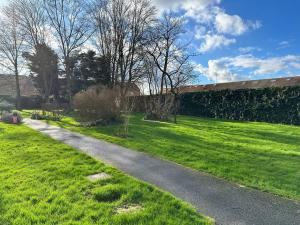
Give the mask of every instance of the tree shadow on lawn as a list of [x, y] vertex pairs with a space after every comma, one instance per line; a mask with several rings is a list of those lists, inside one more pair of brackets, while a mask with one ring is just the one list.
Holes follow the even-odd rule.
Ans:
[[[297, 153], [292, 151], [288, 152], [275, 150], [273, 151], [268, 150], [270, 147], [269, 143], [259, 143], [266, 140], [265, 135], [274, 134], [270, 132], [257, 131], [251, 134], [241, 128], [242, 132], [230, 131], [222, 133], [235, 138], [228, 138], [229, 142], [225, 142], [220, 139], [212, 137], [211, 140], [205, 136], [201, 136], [201, 131], [196, 135], [189, 135], [188, 133], [176, 130], [166, 130], [164, 126], [160, 126], [159, 129], [151, 127], [151, 129], [147, 126], [143, 129], [135, 130], [134, 135], [139, 140], [137, 146], [139, 150], [164, 157], [194, 168], [202, 170], [214, 171], [213, 173], [231, 178], [225, 173], [230, 173], [235, 174], [234, 177], [243, 180], [243, 176], [248, 174], [246, 179], [251, 180], [251, 176], [257, 184], [267, 182], [271, 180], [277, 187], [284, 183], [293, 185], [289, 179], [297, 180], [297, 172], [300, 168], [298, 164], [300, 157]], [[284, 143], [291, 144], [290, 142], [297, 141], [291, 145], [296, 146], [299, 140], [294, 137], [287, 141], [286, 140], [291, 136], [278, 133], [271, 137], [270, 141], [277, 143]], [[295, 174], [292, 176], [285, 176], [288, 174]], [[240, 169], [244, 172], [239, 173]], [[263, 149], [265, 144], [266, 149]], [[256, 144], [255, 140], [258, 140]]]
[[[300, 146], [300, 133], [298, 137], [290, 135], [283, 134], [267, 131], [261, 131], [257, 130], [255, 131], [253, 130], [249, 132], [250, 131], [242, 130], [237, 131], [224, 131], [225, 134], [232, 136], [239, 136], [247, 138], [251, 138], [255, 140], [261, 140], [274, 142], [280, 144], [284, 144], [296, 146]], [[300, 148], [299, 151], [300, 153]]]
[[[200, 142], [204, 142], [208, 139], [220, 139], [216, 143], [226, 140], [231, 142], [232, 146], [242, 144], [250, 144], [257, 145], [257, 150], [253, 149], [253, 151], [260, 151], [263, 150], [261, 146], [266, 145], [266, 150], [270, 148], [269, 142], [273, 142], [275, 148], [277, 144], [284, 144], [291, 145], [291, 147], [298, 147], [300, 144], [300, 139], [294, 135], [290, 135], [268, 131], [263, 131], [255, 129], [247, 130], [240, 128], [235, 128], [230, 130], [223, 128], [202, 126], [202, 129], [199, 129], [199, 125], [192, 126], [193, 130], [190, 130], [191, 127], [189, 123], [187, 127], [180, 127], [180, 125], [174, 125], [168, 129], [170, 127], [162, 126], [158, 126], [154, 127], [143, 124], [137, 124], [132, 127], [133, 133], [138, 134], [140, 138], [144, 135], [148, 136], [144, 139], [150, 138], [155, 140], [158, 138], [164, 138], [169, 139], [170, 143], [175, 142], [175, 143], [180, 142], [189, 143], [190, 141], [197, 140], [196, 146]], [[276, 152], [278, 149], [274, 149]], [[282, 146], [279, 147], [282, 149]]]
[[55, 122], [55, 125], [61, 128], [65, 128], [69, 126], [80, 127], [81, 127], [79, 123], [78, 124], [74, 124], [74, 122], [64, 120], [63, 118], [61, 121], [56, 121], [46, 120], [42, 120], [46, 123], [50, 125], [54, 124], [52, 123]]
[[[283, 154], [279, 152], [260, 151], [255, 148], [246, 144], [253, 143], [249, 141], [244, 142], [244, 141], [238, 137], [236, 137], [231, 141], [236, 144], [231, 144], [231, 142], [224, 142], [220, 139], [210, 139], [203, 137], [194, 135], [192, 136], [188, 134], [174, 131], [155, 130], [155, 135], [153, 131], [140, 130], [136, 130], [134, 133], [138, 140], [136, 141], [140, 142], [141, 138], [149, 143], [153, 148], [158, 149], [164, 149], [165, 145], [167, 145], [168, 149], [159, 151], [165, 152], [169, 151], [174, 155], [177, 151], [180, 155], [184, 153], [190, 155], [194, 153], [199, 153], [204, 152], [215, 155], [214, 157], [224, 157], [219, 154], [228, 154], [233, 155], [235, 159], [241, 157], [258, 156], [270, 158], [281, 158], [283, 157], [287, 159], [290, 157], [286, 154]], [[141, 146], [146, 143], [141, 142]], [[143, 148], [144, 151], [147, 151], [147, 149]], [[244, 143], [245, 145], [239, 145]]]
[[[277, 124], [271, 124], [265, 123], [259, 124], [255, 122], [235, 121], [228, 121], [209, 119], [198, 119], [198, 121], [195, 117], [192, 121], [185, 119], [180, 120], [179, 125], [182, 122], [183, 125], [196, 130], [201, 130], [201, 129], [219, 132], [223, 134], [238, 136], [255, 139], [267, 140], [281, 144], [286, 144], [298, 146], [300, 145], [300, 127], [296, 126], [292, 126]], [[283, 126], [282, 129], [284, 131], [288, 129], [295, 129], [299, 136], [287, 134], [279, 133], [278, 129], [279, 128], [275, 126]], [[269, 131], [273, 128], [273, 132]], [[267, 129], [271, 129], [267, 131]]]

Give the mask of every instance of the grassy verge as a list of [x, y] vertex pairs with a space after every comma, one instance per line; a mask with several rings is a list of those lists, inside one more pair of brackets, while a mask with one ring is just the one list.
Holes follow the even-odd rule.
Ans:
[[[18, 225], [41, 224], [52, 225], [56, 224], [71, 225], [105, 224], [118, 225], [142, 225], [147, 224], [152, 225], [171, 224], [185, 225], [198, 224], [212, 224], [209, 220], [201, 216], [189, 205], [149, 185], [132, 178], [67, 146], [40, 134], [22, 125], [17, 126], [0, 123], [0, 225]], [[108, 179], [94, 182], [89, 181], [86, 176], [100, 172], [104, 172], [112, 176]], [[135, 206], [136, 211], [126, 212], [128, 206]]]
[[245, 122], [229, 121], [180, 116], [178, 118], [178, 124], [149, 122], [143, 120], [142, 115], [137, 114], [132, 117], [129, 129], [130, 137], [126, 139], [117, 136], [118, 130], [118, 125], [102, 127], [91, 127], [93, 128], [82, 127], [71, 117], [64, 117], [61, 122], [51, 122], [51, 123], [67, 129], [85, 134], [130, 148], [164, 158], [201, 171], [206, 171], [212, 174], [234, 182], [267, 191], [294, 199], [300, 200], [300, 127], [284, 125], [253, 122]]

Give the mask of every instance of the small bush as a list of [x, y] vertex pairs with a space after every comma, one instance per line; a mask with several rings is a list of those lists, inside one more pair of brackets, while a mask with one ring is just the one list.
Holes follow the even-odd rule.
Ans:
[[55, 112], [50, 112], [42, 111], [44, 112], [34, 111], [31, 115], [31, 119], [36, 120], [46, 120], [57, 121], [61, 121], [62, 117], [59, 113]]
[[0, 112], [1, 112], [5, 111], [10, 112], [14, 109], [14, 105], [5, 100], [0, 100]]
[[44, 118], [40, 112], [34, 111], [33, 113], [32, 111], [31, 118], [31, 119], [36, 120], [43, 120]]
[[2, 113], [2, 115], [1, 119], [3, 122], [12, 124], [13, 122], [13, 118], [16, 117], [16, 121], [18, 125], [19, 124], [22, 122], [22, 117], [20, 113], [16, 111], [12, 112], [14, 113], [6, 112]]
[[109, 88], [102, 86], [96, 86], [85, 91], [78, 93], [75, 95], [73, 104], [80, 122], [91, 122], [92, 125], [104, 124], [108, 124], [120, 121], [121, 110], [120, 107], [119, 90], [116, 88]]
[[164, 121], [168, 121], [171, 114], [174, 103], [174, 98], [172, 95], [168, 95], [160, 96], [156, 95], [158, 96], [150, 96], [145, 103], [146, 108], [145, 113], [145, 119], [148, 120]]

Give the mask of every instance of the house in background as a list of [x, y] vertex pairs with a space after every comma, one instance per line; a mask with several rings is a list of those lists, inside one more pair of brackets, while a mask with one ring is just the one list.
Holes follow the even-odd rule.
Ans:
[[133, 83], [129, 84], [129, 85], [127, 93], [127, 96], [139, 96], [141, 95], [141, 91], [137, 84]]
[[278, 78], [270, 79], [255, 80], [243, 81], [236, 82], [222, 83], [212, 84], [202, 85], [198, 85], [184, 86], [180, 88], [180, 93], [196, 92], [207, 91], [216, 91], [230, 89], [228, 90], [249, 89], [259, 89], [275, 87], [285, 87], [300, 86], [300, 76], [297, 76], [293, 77]]
[[[132, 83], [127, 87], [127, 91], [126, 96], [128, 97], [139, 96], [141, 95], [141, 91], [137, 84], [133, 83]], [[96, 89], [100, 87], [104, 87], [100, 85], [90, 85], [92, 86], [88, 87], [88, 89], [93, 89], [97, 88]], [[128, 85], [127, 83], [126, 85]]]
[[[14, 75], [10, 75], [0, 74], [0, 97], [10, 97], [14, 98], [16, 95], [16, 82], [15, 77]], [[28, 77], [26, 76], [19, 76], [20, 88], [20, 92], [22, 97], [35, 97], [40, 95], [39, 92], [34, 85], [33, 81]]]
[[[14, 75], [10, 75], [0, 74], [0, 97], [7, 97], [14, 98], [16, 95], [16, 84], [15, 77]], [[38, 90], [35, 86], [31, 78], [26, 76], [19, 76], [20, 88], [21, 96], [24, 97], [36, 97], [40, 96], [40, 94]], [[139, 88], [136, 84], [130, 84], [127, 95], [130, 96], [138, 96], [142, 93], [141, 92]], [[60, 83], [61, 87], [60, 89], [64, 90], [66, 85], [63, 79], [60, 79]]]

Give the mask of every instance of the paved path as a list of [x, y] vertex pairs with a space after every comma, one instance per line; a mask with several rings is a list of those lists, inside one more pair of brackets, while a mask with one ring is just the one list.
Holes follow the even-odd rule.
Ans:
[[134, 151], [112, 144], [53, 126], [48, 125], [43, 122], [26, 119], [25, 122], [28, 126], [66, 144], [78, 149], [95, 158], [105, 162], [123, 171], [128, 174], [155, 185], [194, 205], [199, 212], [216, 220], [217, 225], [300, 225], [300, 204], [289, 200], [255, 190], [238, 186], [206, 174], [185, 168], [177, 164], [158, 159], [139, 152]]

